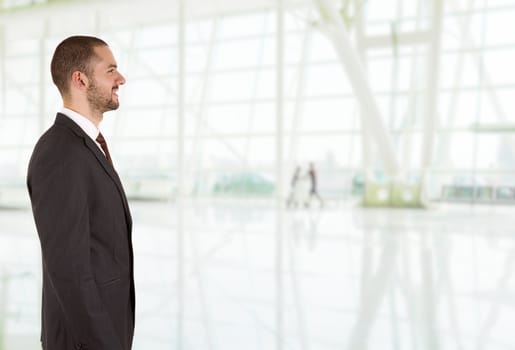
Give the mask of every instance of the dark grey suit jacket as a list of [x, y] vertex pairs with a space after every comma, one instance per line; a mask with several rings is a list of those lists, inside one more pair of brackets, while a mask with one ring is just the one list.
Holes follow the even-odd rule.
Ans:
[[133, 272], [133, 256], [131, 236], [132, 222], [127, 200], [117, 173], [93, 140], [74, 122], [64, 115], [58, 114], [54, 124], [40, 139], [36, 145], [29, 164], [27, 182], [34, 217], [42, 249], [43, 284], [41, 341], [44, 350], [67, 350], [78, 349], [101, 350], [130, 350], [134, 331], [135, 299]]

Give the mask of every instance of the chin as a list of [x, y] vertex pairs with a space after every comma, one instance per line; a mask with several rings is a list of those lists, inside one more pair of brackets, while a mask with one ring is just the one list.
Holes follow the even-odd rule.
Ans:
[[107, 108], [109, 108], [111, 110], [115, 110], [119, 108], [119, 101], [112, 100], [108, 105]]

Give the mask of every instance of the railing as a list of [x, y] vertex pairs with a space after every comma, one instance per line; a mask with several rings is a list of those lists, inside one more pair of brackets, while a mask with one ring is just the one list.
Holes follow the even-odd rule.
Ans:
[[501, 185], [502, 186], [484, 185], [475, 186], [473, 185], [445, 185], [442, 187], [441, 200], [444, 201], [469, 202], [492, 203], [500, 203], [515, 204], [515, 186]]

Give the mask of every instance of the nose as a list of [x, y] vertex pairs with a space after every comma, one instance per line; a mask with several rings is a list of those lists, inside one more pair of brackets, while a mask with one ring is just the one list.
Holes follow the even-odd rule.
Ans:
[[124, 76], [120, 73], [119, 72], [118, 83], [120, 85], [122, 85], [126, 83], [126, 80]]

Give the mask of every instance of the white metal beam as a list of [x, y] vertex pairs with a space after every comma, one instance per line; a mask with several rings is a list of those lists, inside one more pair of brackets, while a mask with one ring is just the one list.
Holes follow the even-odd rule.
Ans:
[[201, 167], [202, 156], [205, 149], [204, 144], [205, 139], [202, 135], [204, 130], [208, 124], [205, 120], [206, 116], [206, 107], [209, 105], [208, 101], [210, 97], [213, 62], [214, 53], [216, 47], [215, 42], [219, 26], [218, 23], [218, 18], [214, 18], [213, 20], [208, 49], [206, 63], [203, 73], [202, 85], [200, 89], [199, 108], [195, 114], [196, 118], [196, 125], [193, 137], [192, 152], [191, 157], [186, 165], [185, 172], [188, 183], [188, 193], [191, 193], [194, 185], [194, 179]]
[[[419, 65], [419, 61], [423, 59], [419, 57], [419, 52], [423, 49], [419, 46], [414, 46], [410, 59], [412, 70], [410, 81], [410, 87], [408, 95], [408, 101], [406, 110], [404, 114], [403, 126], [401, 130], [401, 135], [405, 137], [405, 143], [403, 149], [403, 155], [401, 159], [408, 160], [412, 154], [413, 140], [413, 132], [409, 131], [416, 125], [416, 105], [420, 89], [419, 85], [420, 85], [417, 72]], [[421, 24], [422, 12], [422, 7], [419, 1], [417, 5], [416, 25], [418, 29]], [[409, 168], [409, 163], [404, 166]]]
[[[361, 126], [361, 135], [362, 159], [364, 176], [366, 180], [373, 180], [373, 162], [372, 138], [367, 124], [365, 118], [358, 118]], [[363, 6], [360, 5], [359, 0], [355, 0], [356, 16], [356, 35], [357, 53], [360, 60], [365, 65], [366, 63], [365, 56], [365, 48], [364, 44], [365, 34], [364, 21]], [[362, 108], [359, 106], [358, 115], [362, 115], [364, 113]]]
[[436, 124], [438, 119], [437, 116], [439, 78], [440, 66], [441, 44], [443, 13], [443, 5], [442, 0], [434, 0], [431, 2], [432, 8], [432, 36], [427, 64], [427, 76], [428, 82], [425, 103], [425, 111], [423, 128], [423, 132], [422, 152], [421, 156], [422, 160], [421, 164], [422, 170], [421, 191], [425, 201], [427, 179], [432, 161], [434, 150], [434, 144]]
[[427, 73], [428, 79], [426, 99], [425, 110], [424, 131], [424, 139], [422, 159], [423, 161], [423, 167], [429, 166], [432, 159], [432, 154], [435, 124], [437, 117], [438, 89], [440, 61], [441, 42], [442, 24], [442, 17], [443, 5], [441, 0], [434, 0], [432, 3], [432, 37], [430, 43], [429, 57], [427, 63]]
[[395, 153], [394, 147], [380, 112], [378, 105], [358, 56], [350, 42], [345, 24], [341, 18], [338, 11], [330, 0], [316, 0], [320, 12], [322, 16], [321, 29], [328, 37], [332, 42], [340, 58], [356, 96], [360, 104], [365, 126], [368, 128], [380, 154], [386, 174], [395, 179], [400, 173], [400, 165]]
[[1, 87], [0, 106], [1, 104], [0, 111], [0, 117], [5, 117], [6, 111], [6, 96], [7, 90], [6, 67], [6, 51], [4, 27], [1, 23], [0, 26], [0, 75]]
[[[462, 40], [460, 44], [459, 54], [453, 81], [447, 112], [444, 117], [448, 125], [450, 126], [454, 125], [454, 121], [457, 116], [456, 112], [459, 99], [460, 86], [462, 80], [466, 55], [465, 49], [470, 43], [466, 40]], [[450, 140], [450, 133], [443, 133], [439, 138], [436, 158], [440, 166], [447, 166], [449, 162], [450, 154], [448, 151]], [[469, 37], [471, 16], [467, 16], [462, 19], [459, 16], [457, 19], [461, 32], [462, 37], [467, 38]], [[473, 8], [474, 0], [469, 0], [467, 3], [467, 8], [469, 9]], [[454, 1], [450, 1], [451, 4], [454, 4]]]
[[300, 60], [298, 64], [297, 73], [298, 80], [295, 98], [294, 110], [291, 125], [291, 133], [289, 145], [289, 156], [287, 157], [288, 163], [287, 169], [291, 171], [293, 169], [298, 165], [298, 150], [299, 140], [303, 118], [304, 106], [305, 101], [304, 97], [305, 83], [305, 77], [308, 67], [307, 62], [309, 53], [308, 50], [310, 47], [310, 40], [311, 36], [310, 31], [310, 26], [306, 26], [304, 29]]
[[284, 332], [284, 284], [283, 280], [284, 260], [283, 218], [284, 186], [284, 174], [283, 170], [284, 164], [283, 158], [284, 118], [284, 42], [285, 35], [284, 12], [284, 0], [277, 0], [276, 7], [276, 141], [275, 157], [276, 162], [275, 167], [276, 172], [275, 177], [276, 189], [275, 193], [276, 223], [275, 246], [275, 282], [276, 286], [275, 295], [275, 319], [276, 329], [275, 350], [284, 350], [284, 340], [283, 336]]
[[[395, 38], [396, 40], [396, 45], [401, 46], [412, 46], [418, 44], [427, 44], [432, 37], [432, 33], [429, 31], [419, 30], [419, 31], [400, 33], [396, 34]], [[367, 48], [384, 48], [382, 47], [390, 48], [392, 45], [392, 35], [376, 35], [374, 36], [365, 36], [363, 39], [363, 45]]]
[[46, 63], [45, 46], [47, 35], [48, 22], [45, 22], [44, 29], [41, 34], [41, 37], [39, 41], [39, 73], [38, 96], [38, 105], [39, 109], [38, 126], [38, 130], [41, 134], [45, 129], [45, 119], [46, 110], [45, 112], [46, 92], [47, 92], [46, 85], [46, 75], [47, 67]]
[[185, 114], [185, 45], [185, 39], [186, 35], [185, 30], [186, 25], [185, 20], [185, 0], [178, 0], [177, 12], [179, 16], [177, 38], [179, 46], [178, 55], [178, 68], [177, 103], [177, 162], [176, 197], [177, 235], [177, 244], [176, 248], [177, 256], [177, 293], [176, 306], [177, 310], [176, 331], [176, 350], [184, 350], [185, 293], [185, 243], [184, 220], [184, 162], [185, 140], [185, 130], [184, 126]]

